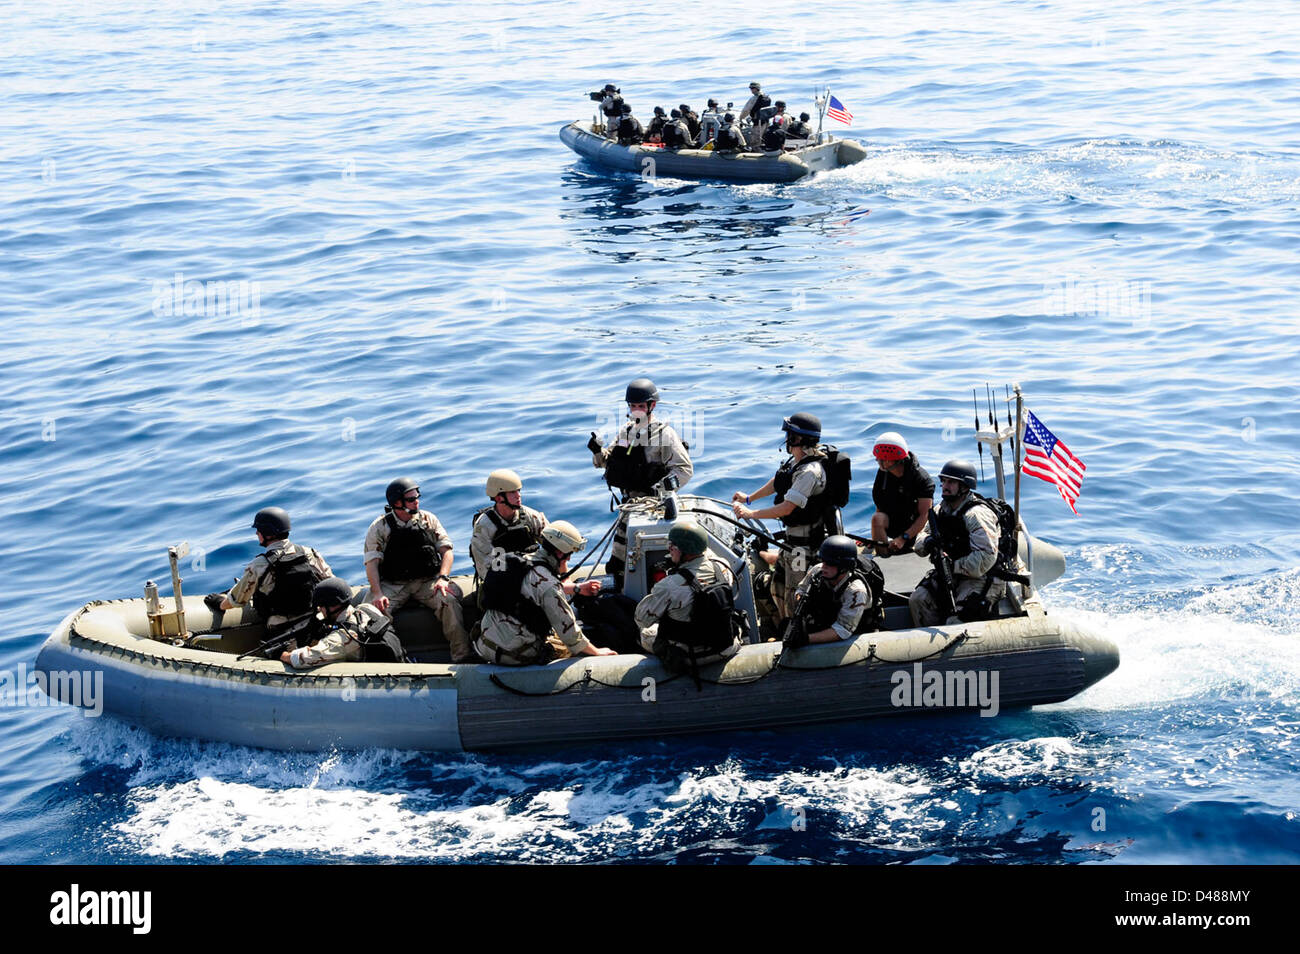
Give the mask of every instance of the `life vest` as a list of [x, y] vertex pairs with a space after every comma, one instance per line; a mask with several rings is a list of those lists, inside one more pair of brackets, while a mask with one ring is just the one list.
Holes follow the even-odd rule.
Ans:
[[[976, 506], [989, 506], [989, 501], [974, 492], [970, 492], [963, 504], [954, 511], [949, 512], [939, 509], [936, 513], [941, 549], [951, 560], [958, 560], [970, 554], [972, 548], [969, 533], [963, 516]], [[997, 510], [990, 507], [997, 516]]]
[[801, 120], [796, 120], [789, 125], [787, 133], [790, 138], [799, 139], [806, 139], [811, 137], [812, 131], [809, 125]]
[[524, 554], [532, 554], [539, 546], [542, 527], [538, 518], [528, 511], [521, 509], [515, 521], [507, 522], [498, 514], [495, 504], [476, 512], [473, 519], [474, 526], [485, 513], [495, 528], [490, 541], [493, 547], [508, 552]]
[[409, 522], [402, 526], [391, 511], [384, 518], [391, 532], [378, 567], [379, 576], [382, 580], [398, 583], [435, 577], [440, 573], [442, 560], [433, 531], [426, 527], [413, 527]]
[[698, 115], [693, 111], [682, 111], [682, 119], [686, 124], [692, 140], [698, 139], [701, 128], [700, 119]]
[[757, 124], [763, 121], [761, 110], [770, 107], [772, 103], [771, 98], [765, 94], [760, 93], [756, 95], [753, 107], [749, 114], [752, 123]]
[[764, 132], [762, 139], [762, 145], [765, 150], [770, 151], [780, 150], [784, 147], [786, 140], [786, 132], [780, 125], [771, 125]]
[[666, 147], [674, 149], [687, 148], [694, 144], [689, 129], [684, 121], [678, 119], [670, 122], [663, 127], [663, 140]]
[[812, 583], [798, 611], [805, 621], [807, 633], [817, 632], [830, 628], [838, 619], [843, 594], [853, 579], [861, 580], [866, 587], [868, 602], [853, 633], [871, 632], [878, 629], [883, 621], [883, 600], [884, 580], [883, 573], [872, 557], [862, 552], [854, 569], [842, 579], [833, 584], [819, 573]]
[[[796, 508], [790, 513], [780, 518], [782, 523], [789, 526], [819, 525], [823, 519], [830, 503], [828, 471], [827, 485], [821, 492], [810, 497], [805, 505]], [[825, 457], [819, 454], [814, 456], [805, 456], [796, 463], [792, 455], [780, 467], [774, 479], [775, 504], [783, 503], [786, 495], [791, 488], [798, 471], [817, 463], [825, 466], [827, 462]]]
[[[405, 663], [409, 660], [391, 622], [386, 619], [381, 620], [369, 615], [364, 610], [359, 609], [349, 612], [345, 610], [344, 616], [354, 615], [362, 617], [364, 622], [359, 623], [351, 619], [341, 619], [326, 627], [326, 633], [332, 630], [342, 631], [361, 645], [363, 662]], [[377, 628], [371, 628], [376, 621], [380, 624]]]
[[640, 142], [643, 137], [643, 130], [640, 122], [630, 115], [626, 115], [620, 121], [617, 128], [617, 141], [622, 145], [632, 145]]
[[664, 464], [648, 462], [645, 445], [638, 445], [632, 447], [616, 446], [611, 449], [608, 455], [605, 468], [605, 480], [610, 487], [621, 489], [624, 493], [635, 492], [646, 494], [651, 493], [655, 484], [659, 483], [668, 473], [668, 469]]
[[[253, 607], [264, 621], [276, 615], [291, 618], [308, 614], [312, 609], [312, 594], [315, 584], [323, 578], [309, 564], [309, 551], [305, 548], [295, 548], [298, 552], [283, 556], [283, 550], [277, 553], [269, 551], [263, 554], [269, 563], [268, 568], [259, 579], [252, 597]], [[274, 584], [271, 593], [264, 592], [261, 585], [269, 574]]]
[[522, 587], [526, 576], [537, 564], [531, 559], [515, 553], [505, 553], [503, 569], [489, 569], [481, 588], [483, 609], [498, 612], [517, 620], [532, 634], [544, 641], [553, 628], [542, 606], [522, 594]]
[[715, 139], [715, 151], [727, 151], [744, 150], [747, 146], [746, 141], [740, 131], [735, 125], [724, 125], [718, 132]]
[[666, 614], [658, 622], [658, 636], [682, 647], [692, 656], [699, 657], [717, 653], [733, 644], [741, 630], [737, 617], [743, 614], [736, 610], [733, 589], [727, 582], [727, 576], [720, 568], [716, 568], [714, 582], [702, 585], [692, 572], [679, 566], [669, 572], [682, 576], [692, 591], [692, 601], [689, 619], [683, 621]]

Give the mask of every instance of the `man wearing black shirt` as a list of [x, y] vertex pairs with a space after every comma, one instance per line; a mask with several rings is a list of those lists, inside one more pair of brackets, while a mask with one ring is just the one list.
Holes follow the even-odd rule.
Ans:
[[873, 500], [877, 509], [872, 519], [872, 538], [877, 555], [885, 556], [910, 550], [917, 535], [926, 524], [927, 515], [933, 505], [934, 481], [909, 450], [905, 439], [896, 432], [886, 432], [877, 439], [873, 449], [879, 468], [873, 488]]

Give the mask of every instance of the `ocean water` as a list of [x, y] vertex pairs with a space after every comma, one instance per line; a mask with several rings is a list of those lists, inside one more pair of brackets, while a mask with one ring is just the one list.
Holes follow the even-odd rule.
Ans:
[[[296, 755], [156, 737], [123, 723], [45, 707], [0, 707], [0, 862], [534, 861], [899, 862], [1293, 862], [1300, 858], [1300, 561], [1296, 560], [1300, 329], [1300, 13], [1292, 2], [895, 2], [662, 7], [634, 0], [621, 6], [393, 3], [0, 5], [0, 421], [2, 672], [18, 673], [65, 614], [90, 599], [138, 595], [145, 578], [166, 578], [165, 546], [190, 540], [187, 592], [223, 588], [255, 551], [247, 523], [262, 505], [286, 506], [299, 539], [360, 583], [362, 537], [392, 476], [414, 474], [467, 561], [468, 526], [488, 470], [509, 465], [524, 474], [528, 502], [597, 535], [608, 524], [607, 494], [583, 447], [590, 431], [613, 428], [627, 379], [649, 373], [696, 453], [695, 491], [726, 497], [771, 475], [782, 416], [806, 408], [862, 463], [846, 522], [861, 530], [869, 518], [869, 443], [883, 429], [901, 429], [932, 472], [951, 456], [973, 457], [971, 389], [1020, 382], [1029, 405], [1089, 466], [1077, 517], [1044, 482], [1025, 484], [1028, 525], [1067, 551], [1069, 571], [1044, 597], [1120, 645], [1121, 669], [1068, 703], [986, 719], [946, 716], [494, 756], [377, 751]], [[558, 141], [559, 126], [592, 113], [586, 92], [614, 80], [644, 120], [655, 106], [742, 98], [752, 78], [802, 111], [827, 83], [855, 116], [841, 133], [868, 146], [866, 162], [788, 186], [733, 186], [610, 174], [579, 160]]]

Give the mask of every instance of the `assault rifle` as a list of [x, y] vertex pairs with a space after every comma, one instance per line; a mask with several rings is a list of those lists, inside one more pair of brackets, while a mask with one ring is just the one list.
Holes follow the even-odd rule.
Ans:
[[933, 508], [927, 513], [927, 524], [929, 531], [929, 556], [935, 572], [934, 580], [938, 585], [937, 595], [940, 601], [940, 608], [945, 620], [955, 613], [955, 597], [949, 559], [942, 549], [936, 513]]
[[268, 639], [255, 648], [237, 657], [237, 661], [250, 656], [272, 659], [277, 657], [268, 654], [281, 649], [290, 641], [301, 636], [303, 639], [299, 641], [299, 645], [310, 645], [323, 636], [326, 628], [324, 621], [319, 620], [314, 611], [275, 636]]

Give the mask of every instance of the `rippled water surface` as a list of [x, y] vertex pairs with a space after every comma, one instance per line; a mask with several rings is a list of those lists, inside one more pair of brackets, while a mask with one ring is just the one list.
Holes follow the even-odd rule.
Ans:
[[[4, 626], [0, 670], [16, 673], [68, 611], [90, 599], [138, 595], [143, 579], [165, 577], [164, 546], [188, 538], [202, 556], [185, 574], [191, 593], [223, 587], [254, 552], [248, 517], [272, 502], [292, 511], [296, 535], [360, 583], [362, 536], [392, 476], [414, 473], [467, 560], [468, 524], [488, 469], [511, 465], [525, 474], [530, 503], [597, 533], [608, 523], [607, 495], [583, 448], [588, 432], [616, 421], [625, 380], [648, 372], [694, 441], [697, 491], [719, 496], [756, 486], [774, 469], [780, 416], [802, 408], [820, 413], [828, 437], [866, 462], [874, 434], [901, 428], [928, 467], [972, 453], [970, 388], [1018, 380], [1037, 414], [1089, 465], [1077, 518], [1045, 483], [1025, 488], [1030, 527], [1066, 550], [1071, 566], [1047, 594], [1054, 608], [1118, 642], [1122, 668], [1074, 701], [996, 718], [926, 718], [503, 756], [375, 752], [296, 755], [158, 738], [113, 720], [42, 708], [0, 708], [0, 861], [534, 860], [1276, 862], [1300, 859], [1300, 564], [1296, 563], [1300, 254], [1300, 11], [1290, 2], [796, 4], [664, 7], [633, 0], [616, 11], [576, 4], [5, 4], [0, 53], [0, 289]], [[851, 109], [866, 161], [790, 186], [734, 186], [609, 174], [578, 159], [556, 137], [562, 123], [592, 113], [584, 92], [615, 80], [644, 119], [656, 104], [742, 98], [752, 77], [802, 110], [824, 83]], [[234, 283], [234, 304], [186, 302], [184, 282]], [[868, 483], [845, 512], [859, 530], [870, 514]]]

